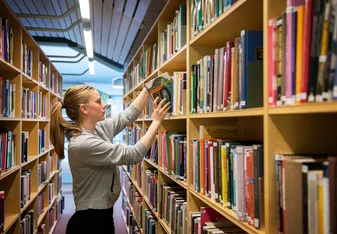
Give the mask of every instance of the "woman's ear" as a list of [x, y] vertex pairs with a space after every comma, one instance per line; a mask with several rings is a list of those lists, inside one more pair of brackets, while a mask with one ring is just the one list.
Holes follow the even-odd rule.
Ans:
[[86, 105], [85, 104], [81, 104], [79, 107], [81, 113], [87, 115], [88, 113], [88, 109]]

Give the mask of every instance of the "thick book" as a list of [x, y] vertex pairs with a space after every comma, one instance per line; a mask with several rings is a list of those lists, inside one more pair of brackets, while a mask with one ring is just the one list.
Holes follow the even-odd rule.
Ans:
[[[145, 83], [145, 87], [146, 87], [152, 99], [153, 100], [155, 100], [158, 96], [159, 98], [158, 104], [162, 99], [166, 99], [166, 101], [170, 101], [172, 103], [173, 96], [173, 92], [172, 77], [167, 74], [169, 73], [165, 73]], [[169, 111], [170, 114], [172, 112], [172, 104]]]

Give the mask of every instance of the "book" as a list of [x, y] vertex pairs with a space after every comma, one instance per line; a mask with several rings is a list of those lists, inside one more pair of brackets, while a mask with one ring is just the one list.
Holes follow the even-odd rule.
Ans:
[[171, 107], [168, 113], [172, 113], [172, 107], [173, 99], [172, 101], [173, 96], [173, 92], [172, 77], [168, 75], [167, 71], [166, 73], [163, 74], [145, 83], [145, 86], [149, 93], [153, 101], [158, 97], [159, 97], [159, 101], [158, 102], [159, 104], [161, 100], [166, 99], [166, 101], [170, 101], [171, 103]]

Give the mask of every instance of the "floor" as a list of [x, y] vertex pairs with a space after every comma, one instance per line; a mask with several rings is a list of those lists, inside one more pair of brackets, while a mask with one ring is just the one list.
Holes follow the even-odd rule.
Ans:
[[[64, 189], [63, 187], [63, 195], [65, 198], [65, 207], [63, 213], [60, 217], [59, 221], [57, 223], [55, 230], [53, 234], [65, 234], [66, 226], [75, 209], [73, 198], [73, 196], [70, 189]], [[122, 192], [119, 198], [116, 202], [114, 208], [114, 214], [115, 230], [115, 234], [127, 234], [127, 233], [123, 218], [121, 214], [121, 204], [122, 198], [121, 200]]]

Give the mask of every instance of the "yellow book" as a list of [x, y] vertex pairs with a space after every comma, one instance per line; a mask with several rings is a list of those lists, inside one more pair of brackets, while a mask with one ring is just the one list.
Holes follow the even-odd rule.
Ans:
[[304, 22], [304, 14], [305, 10], [304, 9], [304, 5], [302, 5], [298, 7], [297, 11], [297, 34], [296, 53], [296, 104], [300, 104], [301, 98], [301, 85], [302, 73], [303, 53], [303, 42]]
[[222, 163], [221, 168], [222, 176], [221, 174], [222, 179], [221, 184], [222, 182], [222, 198], [223, 204], [224, 206], [228, 206], [227, 203], [228, 203], [227, 188], [227, 177], [226, 156], [226, 147], [225, 145], [221, 145], [221, 161]]

